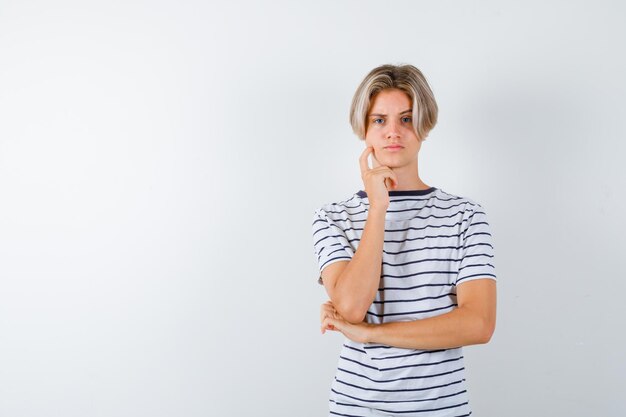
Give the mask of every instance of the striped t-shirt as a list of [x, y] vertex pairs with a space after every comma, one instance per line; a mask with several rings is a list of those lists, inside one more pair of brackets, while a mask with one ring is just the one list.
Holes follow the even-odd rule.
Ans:
[[[378, 292], [366, 315], [367, 322], [376, 324], [397, 321], [409, 321], [431, 317], [449, 312], [457, 307], [456, 288], [461, 283], [480, 278], [496, 279], [494, 263], [494, 249], [485, 210], [473, 200], [452, 195], [438, 188], [432, 187], [425, 190], [389, 191], [389, 204], [386, 215], [381, 274]], [[405, 349], [382, 345], [357, 343], [346, 338], [339, 358], [337, 371], [331, 386], [329, 407], [331, 415], [356, 416], [389, 415], [416, 416], [467, 416], [471, 414], [468, 397], [462, 348], [427, 350]], [[368, 213], [369, 203], [365, 191], [359, 191], [347, 200], [326, 205], [315, 211], [313, 225], [313, 240], [320, 271], [332, 263], [351, 259], [358, 247]]]

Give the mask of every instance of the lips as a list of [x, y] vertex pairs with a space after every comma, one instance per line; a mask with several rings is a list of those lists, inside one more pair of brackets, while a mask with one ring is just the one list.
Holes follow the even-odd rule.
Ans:
[[383, 149], [391, 150], [395, 150], [402, 149], [403, 147], [399, 145], [390, 145], [392, 146], [388, 146]]

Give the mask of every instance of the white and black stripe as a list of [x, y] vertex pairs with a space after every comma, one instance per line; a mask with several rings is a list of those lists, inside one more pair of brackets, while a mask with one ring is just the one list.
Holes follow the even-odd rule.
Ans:
[[[492, 238], [484, 208], [470, 199], [456, 196], [434, 187], [425, 190], [389, 191], [390, 201], [386, 216], [381, 276], [379, 290], [366, 315], [366, 320], [371, 323], [380, 323], [421, 319], [446, 313], [457, 307], [456, 288], [459, 283], [482, 278], [496, 279]], [[329, 403], [331, 415], [356, 416], [390, 415], [423, 416], [467, 416], [471, 415], [466, 384], [462, 348], [444, 349], [426, 351], [357, 343], [346, 339], [339, 358], [336, 376], [332, 384]], [[315, 212], [312, 226], [314, 249], [320, 271], [334, 262], [351, 259], [358, 248], [369, 208], [366, 192], [360, 191], [347, 200], [325, 205]]]

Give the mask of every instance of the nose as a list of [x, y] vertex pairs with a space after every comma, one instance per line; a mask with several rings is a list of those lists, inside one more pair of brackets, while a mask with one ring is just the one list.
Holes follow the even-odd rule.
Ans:
[[400, 129], [399, 122], [390, 119], [387, 125], [387, 130], [385, 136], [388, 139], [399, 138], [400, 136]]

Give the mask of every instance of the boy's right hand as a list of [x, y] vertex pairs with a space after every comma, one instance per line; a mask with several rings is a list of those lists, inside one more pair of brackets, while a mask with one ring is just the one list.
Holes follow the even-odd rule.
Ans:
[[[359, 158], [360, 163], [361, 175], [367, 195], [369, 201], [370, 207], [380, 208], [386, 210], [389, 205], [389, 189], [397, 188], [398, 182], [397, 177], [392, 169], [379, 163], [375, 156], [373, 146], [367, 146]], [[367, 157], [371, 153], [372, 155], [373, 168], [369, 168]]]

